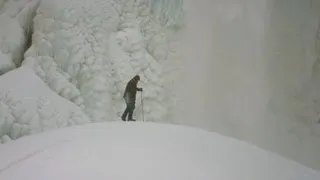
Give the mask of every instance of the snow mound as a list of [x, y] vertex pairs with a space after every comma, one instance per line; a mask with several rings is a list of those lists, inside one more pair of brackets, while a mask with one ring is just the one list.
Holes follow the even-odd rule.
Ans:
[[241, 142], [209, 132], [180, 126], [149, 123], [126, 123], [99, 123], [60, 129], [35, 135], [24, 137], [16, 141], [12, 141], [0, 147], [0, 179], [13, 180], [21, 180], [27, 178], [36, 180], [45, 179], [49, 180], [64, 179], [73, 179], [82, 180], [93, 179], [98, 180], [107, 179], [128, 180], [126, 179], [180, 180], [191, 179], [212, 180], [216, 179], [223, 180], [243, 179], [250, 180], [298, 180], [302, 179], [315, 180], [320, 179], [320, 173], [271, 153], [262, 150]]
[[[108, 119], [118, 119], [125, 106], [122, 96], [126, 83], [136, 74], [141, 75], [141, 83], [145, 90], [145, 111], [146, 119], [153, 121], [165, 119], [173, 108], [173, 104], [176, 99], [175, 95], [166, 88], [168, 76], [167, 68], [172, 68], [172, 63], [164, 63], [173, 57], [169, 45], [175, 33], [172, 23], [165, 23], [150, 16], [149, 0], [60, 0], [56, 1], [42, 0], [34, 20], [32, 45], [25, 54], [23, 65], [33, 68], [38, 76], [54, 91], [83, 109], [95, 121], [104, 121]], [[138, 102], [136, 112], [140, 112], [140, 106]], [[134, 116], [140, 117], [139, 113]]]
[[0, 139], [3, 144], [11, 139], [16, 139], [22, 136], [57, 128], [64, 127], [76, 124], [81, 124], [90, 122], [89, 120], [79, 107], [76, 106], [72, 103], [60, 97], [50, 90], [35, 74], [32, 69], [22, 67], [15, 70], [11, 71], [0, 77]]

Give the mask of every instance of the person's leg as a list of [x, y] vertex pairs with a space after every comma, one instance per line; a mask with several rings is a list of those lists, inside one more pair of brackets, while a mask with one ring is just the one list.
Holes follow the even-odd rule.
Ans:
[[133, 117], [132, 119], [134, 108], [135, 110], [135, 104], [133, 102], [129, 103], [129, 104], [128, 108], [129, 106], [128, 119], [130, 121], [134, 121]]
[[129, 108], [128, 103], [126, 107], [126, 108], [121, 117], [123, 121], [126, 121], [126, 118], [129, 112]]
[[126, 104], [126, 108], [121, 117], [123, 121], [126, 121], [126, 118], [130, 110], [130, 104], [129, 95], [127, 92], [124, 97], [125, 102]]

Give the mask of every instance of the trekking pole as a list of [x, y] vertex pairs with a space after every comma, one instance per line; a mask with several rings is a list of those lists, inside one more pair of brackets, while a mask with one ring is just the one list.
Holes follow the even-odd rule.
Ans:
[[144, 115], [143, 102], [143, 94], [141, 90], [141, 108], [142, 112], [141, 110], [142, 114], [142, 119], [144, 123]]

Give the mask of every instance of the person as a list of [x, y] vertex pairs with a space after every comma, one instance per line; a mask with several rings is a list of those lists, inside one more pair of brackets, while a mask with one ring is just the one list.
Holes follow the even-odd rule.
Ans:
[[128, 121], [136, 121], [131, 117], [133, 116], [133, 112], [135, 108], [136, 92], [139, 91], [143, 91], [143, 89], [142, 88], [138, 88], [137, 85], [138, 81], [140, 81], [140, 76], [138, 75], [136, 75], [127, 83], [123, 97], [125, 100], [126, 104], [126, 108], [121, 117], [123, 121], [126, 121], [127, 114], [128, 116]]

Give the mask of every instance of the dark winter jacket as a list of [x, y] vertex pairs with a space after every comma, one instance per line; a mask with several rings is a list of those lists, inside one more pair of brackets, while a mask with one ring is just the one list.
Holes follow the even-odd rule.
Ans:
[[124, 96], [128, 93], [129, 98], [133, 101], [135, 101], [136, 97], [136, 92], [138, 91], [142, 91], [142, 88], [139, 88], [137, 87], [138, 79], [135, 77], [132, 79], [127, 83], [123, 97], [126, 97]]

